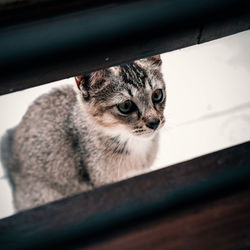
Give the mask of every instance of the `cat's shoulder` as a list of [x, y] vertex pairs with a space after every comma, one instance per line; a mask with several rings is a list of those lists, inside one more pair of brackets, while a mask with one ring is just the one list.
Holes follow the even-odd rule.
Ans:
[[54, 88], [47, 93], [43, 94], [39, 97], [36, 99], [34, 103], [39, 104], [44, 104], [42, 103], [49, 104], [53, 104], [57, 106], [60, 105], [60, 106], [71, 102], [76, 101], [76, 94], [73, 86], [71, 85], [65, 85], [67, 86], [63, 86], [55, 88]]
[[26, 113], [23, 118], [23, 122], [27, 120], [27, 121], [34, 120], [51, 120], [63, 118], [65, 116], [72, 110], [75, 103], [77, 99], [76, 98], [76, 94], [74, 89], [73, 86], [69, 85], [70, 86], [64, 86], [50, 90], [50, 92], [42, 94], [42, 95], [35, 100], [33, 102], [29, 107]]

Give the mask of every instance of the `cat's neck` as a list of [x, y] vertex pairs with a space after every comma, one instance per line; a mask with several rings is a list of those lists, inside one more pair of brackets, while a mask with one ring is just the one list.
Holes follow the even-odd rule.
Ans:
[[97, 133], [98, 136], [100, 141], [106, 145], [109, 149], [111, 151], [115, 153], [129, 155], [135, 155], [142, 156], [149, 153], [152, 148], [158, 141], [158, 133], [153, 136], [149, 138], [142, 138], [131, 135], [129, 135], [123, 131], [116, 131], [116, 133], [110, 133], [103, 131], [98, 130]]

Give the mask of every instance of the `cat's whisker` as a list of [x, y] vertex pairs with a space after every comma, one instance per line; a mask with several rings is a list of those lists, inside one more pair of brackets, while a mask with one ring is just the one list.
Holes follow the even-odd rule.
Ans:
[[161, 129], [163, 131], [169, 132], [170, 131], [175, 129], [178, 125], [165, 124]]
[[132, 131], [134, 132], [138, 132], [147, 131], [144, 129], [139, 129], [137, 130]]
[[[120, 154], [120, 160], [118, 164], [118, 171], [117, 169], [118, 173], [118, 182], [120, 179], [120, 175], [119, 171], [124, 158], [124, 152], [126, 148], [126, 146], [121, 149], [122, 150]], [[120, 147], [122, 144], [119, 144]]]

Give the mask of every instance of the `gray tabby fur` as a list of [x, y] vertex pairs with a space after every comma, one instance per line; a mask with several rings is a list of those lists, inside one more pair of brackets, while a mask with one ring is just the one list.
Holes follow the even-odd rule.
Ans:
[[[85, 76], [76, 77], [78, 87], [62, 87], [40, 97], [31, 105], [18, 126], [8, 131], [2, 139], [1, 148], [1, 156], [3, 164], [13, 186], [14, 203], [17, 210], [23, 210], [66, 197], [104, 185], [118, 181], [148, 171], [156, 156], [158, 145], [159, 130], [165, 122], [163, 114], [166, 99], [165, 86], [160, 69], [161, 61], [159, 55], [146, 59], [142, 59], [130, 64], [113, 67], [95, 72]], [[138, 111], [128, 115], [120, 114], [116, 105], [128, 99], [132, 100], [138, 106]], [[153, 103], [151, 97], [154, 90], [159, 88], [163, 90], [163, 101], [157, 105]], [[149, 128], [144, 124], [159, 118], [160, 124], [156, 131]]]

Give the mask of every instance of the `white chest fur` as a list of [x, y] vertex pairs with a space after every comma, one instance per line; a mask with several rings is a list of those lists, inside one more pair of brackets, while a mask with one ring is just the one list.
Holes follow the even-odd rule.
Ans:
[[112, 180], [112, 182], [121, 180], [140, 174], [144, 173], [149, 171], [152, 164], [156, 156], [158, 144], [158, 138], [145, 139], [130, 137], [127, 141], [127, 148], [128, 154], [117, 154], [116, 157], [109, 159], [109, 163], [112, 167], [113, 171], [109, 173], [109, 176]]

